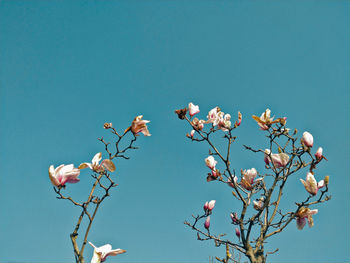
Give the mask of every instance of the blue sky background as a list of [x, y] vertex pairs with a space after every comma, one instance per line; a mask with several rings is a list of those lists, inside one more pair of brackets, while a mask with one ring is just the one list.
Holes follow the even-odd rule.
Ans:
[[[74, 261], [69, 235], [80, 211], [69, 203], [56, 199], [47, 172], [48, 166], [88, 161], [103, 148], [96, 138], [107, 133], [101, 127], [106, 120], [121, 130], [127, 127], [135, 116], [141, 114], [151, 122], [149, 126], [152, 136], [138, 140], [139, 150], [132, 152], [130, 161], [121, 160], [117, 164], [116, 180], [119, 186], [104, 203], [95, 220], [89, 239], [98, 246], [107, 243], [127, 250], [127, 254], [109, 258], [109, 262], [132, 263], [191, 263], [208, 262], [208, 256], [222, 255], [225, 248], [215, 248], [211, 242], [197, 242], [194, 232], [184, 226], [183, 221], [191, 218], [191, 213], [201, 213], [204, 200], [217, 199], [211, 227], [214, 232], [227, 232], [228, 236], [234, 238], [234, 229], [229, 223], [229, 213], [240, 207], [224, 185], [205, 182], [207, 170], [203, 161], [207, 154], [207, 147], [186, 140], [185, 135], [190, 129], [173, 114], [174, 109], [186, 106], [190, 101], [200, 105], [202, 118], [216, 105], [234, 116], [239, 109], [243, 114], [242, 126], [236, 131], [239, 138], [232, 156], [235, 169], [255, 167], [262, 170], [262, 157], [243, 150], [242, 143], [258, 148], [266, 147], [264, 136], [250, 116], [270, 108], [276, 116], [288, 116], [288, 127], [312, 132], [315, 139], [315, 148], [322, 145], [328, 161], [321, 164], [315, 177], [322, 178], [329, 173], [333, 200], [325, 205], [319, 205], [314, 228], [297, 231], [294, 222], [281, 234], [270, 240], [266, 248], [271, 251], [278, 247], [281, 251], [269, 258], [270, 262], [291, 263], [348, 262], [349, 213], [350, 81], [350, 1], [325, 0], [305, 1], [239, 1], [235, 0], [121, 1], [102, 0], [94, 1], [1, 1], [0, 6], [0, 119], [1, 123], [0, 232], [0, 263], [20, 262], [61, 263]], [[308, 196], [298, 179], [306, 177], [304, 171], [291, 179], [285, 195], [287, 205]], [[86, 195], [91, 182], [87, 171], [80, 175], [81, 183], [68, 186], [67, 191], [78, 197]], [[85, 256], [88, 263], [93, 250], [88, 246]]]

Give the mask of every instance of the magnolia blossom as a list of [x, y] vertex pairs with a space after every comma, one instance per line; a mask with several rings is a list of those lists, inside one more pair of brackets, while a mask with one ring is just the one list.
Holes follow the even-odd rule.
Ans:
[[221, 109], [218, 107], [216, 107], [209, 111], [209, 112], [207, 116], [207, 123], [212, 123], [214, 127], [215, 126], [218, 125], [218, 124], [220, 120], [220, 115]]
[[78, 177], [80, 173], [80, 171], [78, 168], [74, 168], [74, 164], [65, 165], [63, 164], [55, 168], [52, 164], [49, 168], [49, 177], [51, 181], [52, 184], [57, 187], [60, 186], [64, 186], [66, 182], [67, 183], [76, 183], [80, 181]]
[[212, 173], [208, 173], [207, 180], [207, 182], [213, 181], [218, 179], [216, 178], [218, 178], [220, 174], [219, 170], [218, 170], [214, 168], [211, 172]]
[[93, 256], [91, 260], [91, 263], [98, 263], [103, 262], [106, 260], [107, 256], [115, 256], [126, 252], [126, 250], [120, 249], [119, 248], [117, 249], [112, 250], [112, 246], [109, 244], [104, 245], [100, 247], [96, 247], [95, 245], [90, 242], [88, 243], [94, 248], [94, 252]]
[[314, 175], [310, 172], [308, 172], [306, 176], [306, 181], [305, 181], [302, 179], [300, 179], [304, 186], [307, 191], [308, 192], [313, 195], [316, 195], [319, 189], [325, 186], [325, 184], [324, 180], [322, 180], [317, 183], [317, 182], [314, 177]]
[[296, 220], [297, 228], [300, 230], [302, 230], [306, 224], [306, 219], [308, 222], [309, 227], [312, 227], [313, 225], [313, 220], [312, 215], [314, 215], [318, 213], [318, 210], [316, 209], [312, 210], [308, 208], [304, 207], [301, 207], [297, 213], [296, 216]]
[[260, 117], [258, 117], [254, 115], [252, 116], [254, 120], [256, 120], [258, 125], [259, 125], [261, 130], [268, 130], [270, 124], [274, 123], [273, 120], [273, 116], [272, 118], [270, 117], [271, 113], [270, 109], [266, 109], [262, 114]]
[[214, 158], [213, 156], [208, 156], [205, 160], [205, 162], [208, 168], [212, 169], [210, 170], [215, 170], [215, 165], [216, 167], [217, 162]]
[[287, 154], [283, 153], [275, 154], [271, 154], [271, 152], [269, 149], [265, 149], [264, 156], [264, 161], [268, 166], [272, 159], [272, 162], [276, 168], [279, 168], [284, 167], [288, 164], [289, 158], [289, 157]]
[[236, 211], [235, 213], [231, 213], [230, 216], [233, 224], [237, 224], [238, 222], [238, 217]]
[[310, 132], [305, 131], [303, 134], [301, 141], [304, 145], [308, 147], [312, 147], [313, 145], [313, 138], [312, 134], [308, 133]]
[[315, 156], [317, 160], [321, 160], [323, 156], [323, 148], [321, 147], [319, 147], [316, 152], [315, 155]]
[[227, 183], [230, 187], [234, 188], [234, 187], [237, 183], [238, 179], [237, 176], [233, 176], [233, 182], [231, 178], [230, 177], [227, 181]]
[[239, 240], [240, 236], [240, 230], [237, 228], [235, 228], [235, 233]]
[[208, 205], [208, 211], [212, 211], [215, 206], [216, 200], [211, 200]]
[[210, 216], [208, 216], [205, 221], [204, 223], [204, 227], [207, 229], [209, 229], [210, 225]]
[[191, 101], [191, 104], [190, 102], [188, 106], [189, 110], [189, 113], [191, 117], [200, 112], [199, 107], [198, 105], [194, 105]]
[[255, 177], [257, 176], [257, 170], [254, 168], [250, 168], [252, 169], [245, 170], [241, 170], [242, 178], [240, 183], [242, 187], [249, 191], [253, 189], [256, 183], [263, 179], [261, 178], [260, 178], [256, 180], [255, 181]]
[[150, 122], [151, 121], [146, 120], [142, 120], [143, 116], [144, 115], [140, 115], [136, 117], [135, 117], [132, 123], [131, 127], [131, 131], [132, 131], [134, 135], [136, 135], [141, 132], [142, 134], [143, 132], [144, 136], [151, 136], [151, 134], [149, 132], [146, 124]]
[[104, 129], [108, 129], [112, 128], [112, 123], [106, 123], [108, 122], [104, 123]]
[[263, 197], [261, 198], [257, 201], [254, 200], [253, 202], [254, 206], [254, 209], [259, 210], [261, 210], [264, 204], [264, 199]]
[[218, 127], [223, 131], [228, 131], [231, 127], [231, 123], [230, 118], [231, 120], [231, 115], [229, 114], [225, 114], [225, 116], [223, 112], [219, 112], [222, 114], [219, 114], [219, 120]]
[[106, 169], [111, 172], [115, 171], [116, 168], [114, 164], [111, 160], [107, 159], [103, 160], [100, 165], [99, 161], [100, 162], [102, 158], [102, 154], [103, 153], [99, 152], [93, 158], [91, 163], [87, 163], [87, 162], [80, 164], [78, 168], [81, 169], [89, 168], [94, 171], [98, 173], [102, 172]]
[[191, 123], [194, 129], [195, 128], [197, 130], [202, 130], [204, 127], [205, 121], [203, 120], [199, 120], [198, 118], [194, 118]]

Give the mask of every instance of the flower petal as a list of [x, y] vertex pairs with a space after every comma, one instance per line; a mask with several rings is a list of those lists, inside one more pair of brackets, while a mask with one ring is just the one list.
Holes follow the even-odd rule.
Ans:
[[92, 160], [92, 165], [96, 165], [99, 164], [100, 160], [101, 162], [102, 157], [102, 153], [100, 152], [96, 154], [95, 155]]
[[108, 171], [113, 172], [117, 169], [116, 168], [114, 164], [111, 160], [107, 159], [106, 159], [102, 161], [101, 164], [102, 165], [108, 170]]

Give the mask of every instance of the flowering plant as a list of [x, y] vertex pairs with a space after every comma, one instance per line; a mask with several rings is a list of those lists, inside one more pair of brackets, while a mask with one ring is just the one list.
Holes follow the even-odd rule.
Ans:
[[[240, 210], [232, 211], [227, 211], [237, 239], [232, 240], [225, 238], [226, 234], [213, 234], [211, 230], [211, 223], [213, 224], [212, 208], [208, 213], [208, 202], [205, 206], [205, 214], [193, 216], [195, 222], [184, 221], [187, 225], [197, 232], [197, 240], [213, 240], [216, 246], [224, 245], [226, 254], [223, 258], [215, 257], [219, 261], [225, 263], [230, 262], [240, 262], [242, 254], [248, 258], [251, 263], [266, 263], [267, 256], [278, 251], [266, 252], [265, 247], [268, 239], [283, 231], [294, 219], [298, 229], [303, 229], [307, 221], [312, 228], [314, 222], [312, 216], [316, 214], [319, 210], [309, 208], [327, 201], [332, 197], [326, 195], [328, 189], [329, 177], [327, 176], [317, 183], [315, 176], [315, 169], [323, 159], [327, 160], [323, 155], [323, 149], [319, 148], [313, 156], [312, 152], [314, 143], [312, 133], [304, 132], [302, 137], [298, 141], [296, 128], [292, 133], [286, 126], [287, 121], [286, 117], [277, 118], [271, 117], [271, 111], [267, 108], [260, 117], [253, 115], [252, 117], [268, 139], [269, 149], [255, 149], [249, 146], [243, 145], [245, 149], [261, 155], [261, 161], [265, 163], [265, 170], [258, 170], [254, 168], [246, 169], [241, 169], [241, 176], [237, 175], [230, 157], [231, 147], [238, 137], [234, 135], [234, 130], [240, 126], [242, 121], [242, 115], [239, 111], [237, 120], [232, 124], [231, 115], [223, 113], [220, 107], [216, 107], [210, 110], [206, 118], [192, 117], [199, 112], [199, 105], [193, 112], [193, 103], [189, 103], [189, 107], [175, 111], [180, 120], [186, 120], [192, 130], [187, 136], [192, 141], [209, 144], [209, 155], [205, 160], [205, 164], [212, 171], [208, 174], [207, 182], [215, 181], [229, 186]], [[296, 207], [293, 211], [284, 211], [280, 206], [282, 195], [288, 180], [295, 180], [295, 174], [299, 171], [307, 169], [306, 181], [301, 181], [309, 195], [303, 200], [295, 203]], [[226, 139], [221, 151], [220, 145], [216, 145], [212, 137], [219, 133]], [[197, 224], [202, 218], [204, 221], [204, 229]], [[186, 113], [190, 108], [190, 115]], [[233, 251], [239, 251], [238, 255]]]

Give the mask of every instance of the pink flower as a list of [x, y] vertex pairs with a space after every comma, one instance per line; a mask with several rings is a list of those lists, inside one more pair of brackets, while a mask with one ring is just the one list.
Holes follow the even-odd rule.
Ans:
[[237, 184], [237, 180], [238, 180], [237, 176], [233, 176], [233, 183], [231, 178], [229, 178], [227, 182], [227, 183], [230, 187], [234, 188], [234, 184], [235, 186]]
[[322, 180], [317, 183], [317, 182], [315, 179], [313, 174], [309, 172], [308, 172], [306, 176], [306, 181], [305, 181], [302, 179], [300, 179], [304, 186], [307, 191], [308, 192], [312, 195], [316, 195], [319, 189], [325, 186], [324, 180]]
[[190, 134], [190, 135], [192, 139], [195, 133], [195, 130], [192, 130]]
[[271, 161], [272, 158], [272, 162], [276, 168], [279, 168], [284, 167], [288, 164], [289, 158], [289, 157], [287, 154], [283, 153], [275, 154], [271, 154], [271, 152], [269, 149], [265, 149], [264, 158], [265, 163], [268, 165]]
[[220, 113], [221, 111], [219, 107], [216, 107], [209, 111], [209, 112], [207, 116], [207, 120], [208, 119], [206, 123], [212, 123], [214, 127], [215, 126], [218, 125], [218, 124], [220, 120], [220, 116], [221, 118]]
[[206, 213], [207, 211], [209, 206], [209, 202], [208, 201], [204, 204], [203, 208]]
[[191, 104], [190, 102], [188, 106], [189, 110], [189, 113], [191, 117], [200, 112], [199, 107], [198, 105], [194, 105], [191, 101]]
[[238, 222], [238, 218], [237, 213], [231, 213], [230, 216], [233, 224], [237, 224]]
[[268, 130], [271, 123], [272, 125], [273, 121], [273, 116], [272, 118], [270, 117], [271, 113], [270, 109], [266, 109], [265, 112], [262, 113], [260, 117], [258, 117], [254, 115], [252, 116], [254, 120], [256, 120], [258, 125], [259, 125], [261, 130]]
[[100, 247], [96, 247], [95, 245], [90, 242], [88, 243], [94, 248], [94, 252], [93, 256], [91, 260], [91, 263], [97, 263], [104, 262], [108, 256], [115, 256], [126, 252], [126, 250], [120, 249], [119, 248], [117, 249], [112, 250], [112, 246], [110, 244], [106, 244], [106, 245]]
[[57, 187], [66, 185], [64, 184], [66, 183], [76, 183], [80, 181], [78, 177], [80, 173], [80, 169], [76, 168], [75, 169], [73, 164], [67, 165], [62, 164], [55, 169], [53, 165], [52, 164], [49, 168], [49, 177], [51, 181], [52, 184]]
[[151, 136], [151, 134], [149, 132], [146, 124], [150, 122], [151, 121], [146, 120], [142, 120], [143, 116], [142, 115], [138, 115], [140, 116], [135, 117], [132, 123], [131, 127], [131, 131], [132, 131], [134, 135], [136, 135], [141, 132], [142, 134], [143, 132], [144, 136]]
[[208, 211], [211, 212], [215, 206], [216, 200], [211, 200], [208, 205]]
[[312, 134], [308, 133], [310, 132], [305, 131], [303, 134], [301, 141], [304, 145], [308, 147], [312, 147], [313, 145], [313, 138]]
[[240, 238], [240, 230], [237, 228], [235, 228], [235, 233], [238, 238], [239, 240]]
[[208, 156], [205, 160], [205, 162], [208, 168], [212, 169], [210, 170], [215, 170], [215, 165], [216, 167], [217, 162], [214, 158], [213, 156]]
[[323, 156], [323, 148], [321, 147], [319, 147], [316, 152], [315, 155], [315, 156], [317, 160], [321, 160]]
[[204, 226], [205, 228], [209, 230], [210, 224], [210, 216], [208, 216], [205, 221]]
[[102, 157], [101, 151], [100, 153], [97, 153], [93, 158], [91, 163], [87, 163], [87, 162], [80, 164], [78, 168], [81, 169], [89, 168], [94, 171], [98, 173], [102, 172], [106, 169], [111, 172], [115, 171], [116, 168], [114, 164], [111, 160], [107, 159], [106, 159], [101, 162], [101, 165], [99, 162], [101, 161]]
[[318, 211], [317, 209], [311, 210], [310, 209], [305, 207], [301, 207], [297, 213], [296, 216], [297, 229], [302, 230], [306, 224], [306, 220], [308, 221], [309, 227], [312, 227], [314, 223], [313, 224], [313, 220], [312, 215], [314, 215], [318, 213]]
[[261, 198], [257, 201], [254, 200], [253, 202], [254, 206], [254, 209], [259, 210], [261, 210], [264, 204], [264, 198]]
[[198, 130], [202, 130], [204, 127], [205, 121], [203, 120], [199, 120], [198, 118], [194, 118], [191, 123], [194, 129]]
[[255, 185], [258, 181], [262, 180], [262, 178], [255, 180], [256, 175], [257, 177], [257, 172], [255, 168], [250, 168], [252, 169], [245, 170], [241, 170], [242, 178], [240, 183], [242, 187], [249, 191], [253, 189]]
[[219, 119], [218, 128], [219, 128], [223, 131], [228, 131], [231, 127], [231, 123], [230, 118], [231, 120], [231, 116], [230, 114], [226, 114], [223, 116], [224, 113], [223, 112], [219, 112], [222, 114], [219, 114]]

